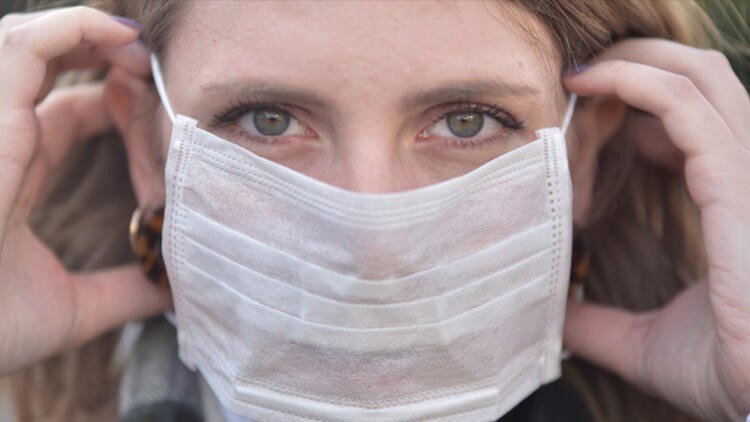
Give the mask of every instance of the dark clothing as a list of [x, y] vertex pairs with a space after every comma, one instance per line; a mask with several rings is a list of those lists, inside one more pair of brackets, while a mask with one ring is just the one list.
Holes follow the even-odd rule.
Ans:
[[588, 410], [576, 390], [562, 380], [558, 380], [541, 387], [520, 403], [507, 414], [500, 418], [497, 422], [546, 422], [550, 421], [561, 422], [590, 422], [592, 418]]

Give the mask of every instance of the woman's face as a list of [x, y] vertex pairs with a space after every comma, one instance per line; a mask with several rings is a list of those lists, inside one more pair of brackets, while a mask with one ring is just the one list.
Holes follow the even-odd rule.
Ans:
[[[173, 28], [164, 59], [167, 91], [175, 111], [199, 120], [201, 126], [262, 156], [333, 185], [360, 192], [389, 192], [409, 189], [440, 181], [469, 171], [503, 153], [535, 139], [536, 129], [560, 125], [565, 101], [560, 82], [559, 59], [549, 53], [552, 45], [545, 33], [513, 5], [477, 2], [211, 2], [191, 2]], [[166, 145], [170, 126], [165, 123], [162, 135]]]

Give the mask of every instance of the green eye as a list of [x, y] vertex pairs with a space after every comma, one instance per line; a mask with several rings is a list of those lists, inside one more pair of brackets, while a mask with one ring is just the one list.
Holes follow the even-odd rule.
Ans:
[[447, 124], [448, 128], [452, 134], [458, 137], [467, 138], [475, 136], [482, 130], [484, 123], [484, 119], [482, 113], [474, 112], [460, 112], [456, 113], [451, 113], [446, 116]]
[[284, 133], [290, 125], [290, 115], [282, 110], [270, 109], [259, 109], [253, 112], [253, 123], [256, 130], [261, 134], [265, 136], [278, 136]]

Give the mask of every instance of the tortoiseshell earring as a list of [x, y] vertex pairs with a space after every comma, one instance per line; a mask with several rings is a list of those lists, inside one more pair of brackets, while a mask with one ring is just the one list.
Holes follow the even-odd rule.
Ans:
[[169, 283], [166, 270], [161, 251], [162, 230], [164, 218], [164, 206], [156, 207], [138, 207], [134, 212], [131, 219], [129, 230], [130, 241], [133, 252], [139, 260], [142, 270], [149, 280], [158, 285], [164, 287], [169, 287]]
[[585, 283], [588, 277], [589, 269], [589, 253], [586, 241], [578, 235], [574, 235], [572, 250], [572, 257], [570, 273], [570, 280], [568, 294], [568, 298], [583, 302], [585, 290]]

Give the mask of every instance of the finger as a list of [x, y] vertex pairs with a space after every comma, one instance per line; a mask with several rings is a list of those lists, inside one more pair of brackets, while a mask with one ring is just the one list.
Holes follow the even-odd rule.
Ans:
[[582, 302], [570, 300], [567, 305], [564, 326], [564, 346], [575, 355], [595, 364], [616, 374], [632, 383], [636, 383], [637, 362], [644, 339], [648, 317], [636, 315], [623, 310]]
[[126, 45], [113, 47], [109, 46], [94, 46], [87, 43], [81, 44], [68, 53], [53, 60], [49, 65], [55, 67], [56, 73], [74, 69], [89, 68], [101, 68], [108, 65], [116, 66], [126, 71], [135, 76], [147, 77], [151, 74], [149, 58], [149, 52], [140, 41], [135, 41]]
[[104, 83], [99, 82], [56, 89], [36, 110], [40, 126], [40, 142], [39, 151], [35, 159], [43, 160], [51, 168], [56, 167], [67, 155], [73, 145], [78, 141], [87, 140], [112, 128], [113, 122], [106, 106], [104, 94]]
[[14, 27], [6, 32], [0, 49], [0, 72], [3, 76], [0, 80], [0, 108], [30, 108], [34, 104], [45, 78], [47, 62], [73, 50], [83, 42], [96, 46], [123, 46], [136, 40], [138, 35], [137, 31], [112, 19], [109, 15], [91, 8], [83, 7], [76, 7], [47, 14], [38, 18]]
[[[569, 301], [566, 316], [564, 331], [564, 343], [572, 353], [616, 374], [644, 391], [661, 397], [684, 410], [708, 420], [736, 420], [712, 414], [710, 408], [717, 408], [715, 404], [726, 400], [722, 384], [713, 368], [714, 345], [711, 333], [714, 329], [708, 297], [706, 283], [697, 283], [682, 292], [665, 307], [645, 314], [634, 314], [605, 306]], [[705, 361], [696, 363], [696, 356], [702, 357]]]
[[39, 120], [39, 145], [26, 170], [14, 207], [15, 211], [12, 215], [12, 221], [24, 221], [34, 207], [44, 188], [49, 174], [61, 163], [75, 144], [80, 141], [88, 140], [95, 136], [113, 128], [112, 118], [105, 107], [103, 82], [56, 89], [36, 110]]
[[[48, 63], [46, 77], [41, 91], [37, 96], [38, 100], [44, 98], [54, 85], [58, 74], [67, 70], [85, 68], [99, 68], [111, 64], [118, 66], [137, 76], [150, 76], [149, 54], [145, 46], [137, 41], [121, 47], [94, 46], [84, 42], [70, 52], [54, 59]], [[64, 9], [58, 8], [31, 13], [10, 14], [3, 16], [0, 20], [0, 39], [4, 39], [4, 33], [14, 27], [41, 17], [55, 11], [59, 11]]]
[[134, 42], [121, 47], [98, 47], [83, 43], [70, 52], [53, 60], [48, 63], [46, 75], [41, 88], [37, 95], [37, 100], [41, 101], [54, 87], [60, 74], [69, 70], [86, 68], [91, 69], [102, 68], [109, 65], [118, 66], [136, 76], [146, 76], [150, 75], [149, 53], [140, 42]]
[[37, 121], [33, 112], [22, 110], [11, 110], [0, 113], [0, 169], [2, 169], [2, 177], [0, 177], [0, 233], [5, 233], [9, 218], [11, 214], [29, 163], [36, 148], [39, 130]]
[[4, 172], [0, 187], [0, 230], [4, 230], [17, 196], [28, 165], [36, 149], [39, 127], [32, 108], [45, 80], [47, 61], [72, 50], [82, 42], [98, 45], [118, 46], [128, 44], [136, 39], [138, 32], [126, 25], [118, 22], [101, 12], [86, 7], [77, 7], [48, 13], [42, 16], [11, 28], [4, 33], [0, 49], [0, 132], [0, 167]]
[[686, 156], [686, 178], [691, 195], [698, 206], [703, 207], [718, 201], [730, 203], [737, 202], [736, 189], [732, 188], [735, 180], [742, 180], [743, 166], [742, 161], [748, 152], [746, 147], [738, 142], [724, 120], [688, 78], [643, 64], [620, 61], [610, 61], [597, 64], [582, 73], [567, 78], [564, 83], [569, 90], [584, 95], [615, 95], [633, 107], [649, 112], [660, 118], [671, 140]]
[[119, 66], [134, 75], [143, 77], [150, 75], [149, 53], [140, 42], [134, 42], [121, 47], [98, 47], [83, 43], [70, 52], [51, 61], [47, 65], [47, 71], [41, 88], [37, 94], [37, 101], [43, 100], [55, 86], [59, 79], [59, 75], [67, 71], [77, 69], [100, 69], [110, 65]]
[[5, 32], [11, 28], [35, 19], [44, 15], [57, 11], [62, 10], [62, 8], [51, 8], [39, 11], [19, 13], [10, 13], [3, 16], [0, 20], [0, 33]]
[[171, 294], [169, 290], [156, 286], [148, 281], [136, 265], [130, 265], [124, 267], [87, 274], [72, 276], [75, 289], [76, 300], [75, 321], [67, 346], [72, 347], [83, 343], [111, 329], [121, 326], [129, 321], [142, 319], [168, 310], [171, 306]]
[[595, 61], [620, 60], [645, 64], [688, 77], [715, 108], [724, 119], [739, 141], [744, 141], [750, 146], [750, 138], [743, 136], [750, 132], [750, 119], [746, 118], [750, 110], [750, 97], [725, 56], [718, 51], [699, 49], [664, 39], [630, 39], [616, 44], [601, 54]]
[[630, 105], [653, 114], [661, 119], [671, 138], [679, 148], [689, 156], [697, 156], [717, 151], [717, 147], [724, 147], [726, 142], [705, 143], [706, 139], [728, 140], [735, 138], [722, 118], [691, 81], [687, 77], [642, 64], [618, 60], [613, 60], [596, 64], [582, 73], [565, 78], [565, 88], [584, 96], [605, 95], [615, 95]]

